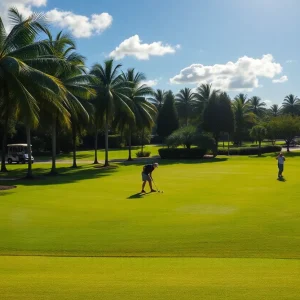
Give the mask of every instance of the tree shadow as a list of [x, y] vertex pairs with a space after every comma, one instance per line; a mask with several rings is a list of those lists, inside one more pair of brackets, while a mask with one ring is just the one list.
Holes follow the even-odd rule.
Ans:
[[[57, 185], [73, 183], [78, 182], [83, 180], [94, 179], [109, 176], [117, 171], [118, 167], [114, 166], [105, 167], [98, 165], [97, 166], [91, 165], [84, 165], [86, 166], [81, 166], [75, 169], [68, 167], [57, 167], [58, 174], [54, 176], [49, 176], [49, 169], [41, 168], [34, 168], [34, 179], [25, 179], [27, 169], [19, 168], [15, 169], [9, 173], [6, 177], [0, 177], [0, 184], [9, 186], [12, 185], [33, 186], [52, 185]], [[19, 178], [17, 180], [9, 181], [5, 178], [8, 176], [15, 177]]]
[[224, 157], [220, 158], [216, 157], [216, 158], [193, 159], [180, 159], [176, 160], [170, 159], [162, 159], [158, 157], [151, 157], [151, 158], [143, 160], [123, 161], [119, 162], [120, 165], [125, 166], [139, 166], [148, 164], [152, 164], [156, 162], [159, 163], [159, 166], [170, 165], [194, 164], [199, 164], [214, 163], [223, 162], [228, 160], [228, 157]]

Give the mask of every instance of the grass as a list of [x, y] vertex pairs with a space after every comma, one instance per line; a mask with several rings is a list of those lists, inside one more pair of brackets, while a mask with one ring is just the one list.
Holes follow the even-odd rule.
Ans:
[[[63, 164], [59, 165], [60, 176], [28, 181], [17, 181], [18, 189], [0, 193], [0, 288], [2, 299], [141, 299], [198, 299], [199, 295], [205, 299], [286, 299], [297, 299], [300, 291], [300, 248], [299, 187], [298, 172], [300, 165], [299, 152], [287, 155], [285, 181], [276, 181], [277, 167], [273, 154], [260, 157], [219, 157], [213, 160], [176, 162], [172, 161], [161, 161], [160, 166], [154, 173], [154, 178], [164, 193], [139, 196], [141, 163], [119, 164], [107, 169], [84, 164], [74, 171]], [[35, 170], [40, 176], [49, 170], [50, 164], [34, 164]], [[12, 165], [9, 176], [13, 177], [23, 172], [24, 165]], [[0, 180], [0, 184], [17, 184], [15, 183]]]

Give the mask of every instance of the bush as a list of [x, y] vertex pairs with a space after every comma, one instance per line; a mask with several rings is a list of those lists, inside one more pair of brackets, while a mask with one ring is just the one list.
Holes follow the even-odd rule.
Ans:
[[[229, 150], [229, 154], [232, 155], [255, 155], [259, 154], [259, 147], [244, 147], [240, 148], [230, 148]], [[282, 148], [281, 146], [274, 145], [270, 145], [268, 146], [262, 146], [260, 152], [261, 154], [265, 153], [280, 152]], [[219, 149], [218, 151], [218, 155], [228, 155], [228, 149]]]
[[121, 135], [109, 135], [108, 140], [109, 148], [122, 148], [124, 146], [123, 139]]
[[141, 152], [143, 151], [139, 151], [137, 152], [136, 153], [136, 157], [150, 157], [151, 152], [149, 151], [145, 151]]
[[207, 151], [206, 149], [196, 148], [186, 149], [188, 148], [162, 148], [158, 150], [159, 154], [162, 159], [201, 159], [205, 155]]
[[183, 145], [187, 148], [189, 149], [192, 145], [194, 142], [195, 137], [196, 133], [196, 128], [193, 126], [185, 126], [173, 132], [166, 140], [166, 144], [170, 147], [177, 147], [181, 145]]

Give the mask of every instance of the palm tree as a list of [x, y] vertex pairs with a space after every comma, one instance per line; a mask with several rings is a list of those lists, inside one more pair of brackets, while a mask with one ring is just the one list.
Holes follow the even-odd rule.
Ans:
[[126, 114], [130, 115], [134, 120], [134, 114], [129, 106], [131, 99], [127, 96], [130, 92], [130, 88], [127, 82], [124, 81], [122, 75], [118, 72], [122, 65], [118, 64], [115, 68], [112, 60], [105, 61], [103, 66], [99, 64], [95, 64], [92, 68], [91, 74], [95, 77], [94, 83], [95, 81], [94, 87], [97, 93], [97, 95], [94, 101], [95, 103], [96, 114], [104, 116], [105, 124], [105, 166], [109, 166], [108, 157], [108, 140], [109, 126], [111, 123], [114, 114], [117, 109], [122, 110]]
[[235, 132], [236, 140], [239, 145], [241, 145], [243, 135], [247, 132], [247, 126], [250, 124], [255, 123], [257, 116], [252, 112], [251, 108], [250, 103], [247, 99], [244, 94], [240, 94], [234, 98], [232, 105], [233, 105], [233, 109], [235, 118]]
[[286, 114], [298, 115], [300, 111], [300, 101], [298, 97], [292, 94], [289, 95], [284, 98], [284, 100], [282, 106], [282, 112]]
[[156, 116], [157, 112], [155, 105], [146, 100], [146, 96], [153, 94], [153, 90], [142, 82], [146, 79], [144, 74], [139, 72], [135, 73], [135, 69], [128, 69], [127, 72], [122, 74], [122, 78], [124, 82], [128, 84], [130, 89], [127, 95], [130, 100], [131, 100], [128, 104], [130, 108], [134, 115], [133, 119], [131, 115], [125, 114], [121, 111], [119, 111], [115, 118], [115, 123], [120, 127], [123, 132], [124, 129], [127, 133], [128, 138], [129, 154], [128, 161], [132, 160], [131, 153], [131, 144], [132, 132], [137, 129], [142, 129], [142, 131], [146, 128], [150, 129], [154, 124], [154, 117]]
[[[0, 80], [1, 84], [0, 88], [1, 106], [1, 116], [4, 120], [2, 147], [2, 152], [1, 171], [7, 171], [5, 164], [5, 159], [8, 123], [13, 114], [17, 112], [26, 125], [26, 129], [28, 149], [28, 156], [31, 157], [31, 149], [30, 128], [38, 124], [39, 114], [39, 106], [37, 100], [40, 94], [45, 95], [45, 102], [51, 101], [54, 105], [58, 104], [53, 99], [54, 94], [61, 94], [63, 90], [61, 83], [55, 78], [37, 69], [35, 66], [40, 64], [42, 60], [45, 65], [51, 62], [58, 63], [51, 57], [42, 57], [49, 53], [45, 41], [35, 41], [37, 35], [43, 28], [43, 15], [39, 14], [35, 14], [24, 20], [16, 9], [10, 9], [9, 13], [13, 28], [7, 35], [1, 17], [0, 20]], [[28, 169], [27, 176], [32, 178], [31, 159], [29, 159]]]
[[165, 100], [167, 93], [166, 91], [160, 89], [156, 89], [158, 90], [154, 92], [152, 97], [149, 97], [148, 100], [155, 105], [158, 109], [159, 111], [162, 106]]
[[250, 108], [252, 112], [256, 115], [260, 117], [264, 115], [266, 112], [266, 104], [265, 102], [261, 102], [261, 98], [257, 97], [258, 96], [254, 96], [249, 100], [250, 104]]
[[58, 111], [56, 108], [50, 107], [47, 112], [50, 113], [52, 121], [52, 163], [51, 174], [56, 174], [56, 140], [57, 124], [58, 122], [62, 125], [71, 126], [73, 141], [73, 166], [76, 167], [76, 145], [77, 129], [76, 124], [80, 118], [81, 119], [88, 121], [89, 116], [84, 106], [83, 102], [91, 98], [95, 94], [91, 86], [91, 77], [85, 73], [85, 69], [84, 62], [85, 58], [72, 50], [76, 50], [75, 41], [67, 35], [60, 32], [54, 40], [50, 32], [46, 30], [47, 36], [48, 34], [50, 48], [53, 56], [65, 63], [65, 68], [53, 69], [52, 71], [57, 78], [63, 83], [66, 93], [66, 97], [58, 97], [64, 109]]
[[196, 93], [194, 94], [195, 96], [195, 110], [199, 116], [200, 115], [203, 113], [203, 112], [210, 98], [214, 95], [220, 92], [217, 90], [212, 89], [212, 85], [210, 84], [201, 84], [197, 89]]
[[188, 121], [193, 109], [195, 105], [195, 95], [192, 91], [191, 89], [187, 88], [183, 89], [182, 88], [178, 94], [177, 94], [175, 99], [177, 107], [179, 114], [180, 115], [184, 118], [185, 122], [185, 125], [188, 126]]
[[271, 116], [276, 117], [280, 115], [281, 113], [281, 107], [278, 106], [280, 105], [274, 104], [273, 104], [268, 111]]

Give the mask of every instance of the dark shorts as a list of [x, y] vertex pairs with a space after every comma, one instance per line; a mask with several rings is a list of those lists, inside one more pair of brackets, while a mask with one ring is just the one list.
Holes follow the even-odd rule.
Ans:
[[280, 172], [283, 172], [284, 168], [284, 165], [282, 164], [278, 164], [278, 168]]
[[151, 180], [150, 176], [142, 172], [141, 174], [142, 176], [142, 181], [151, 181]]

